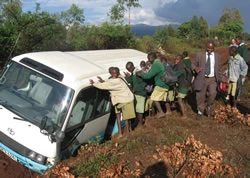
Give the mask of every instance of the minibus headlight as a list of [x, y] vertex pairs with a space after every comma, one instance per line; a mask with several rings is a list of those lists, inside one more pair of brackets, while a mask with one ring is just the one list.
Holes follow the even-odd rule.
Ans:
[[45, 157], [41, 155], [36, 153], [37, 152], [31, 151], [28, 153], [28, 157], [34, 161], [39, 162], [37, 163], [44, 164], [45, 162], [46, 157], [45, 159]]
[[44, 164], [45, 158], [44, 156], [37, 154], [36, 161], [40, 163]]
[[33, 160], [35, 159], [36, 155], [37, 154], [33, 151], [30, 151], [28, 155], [29, 158]]

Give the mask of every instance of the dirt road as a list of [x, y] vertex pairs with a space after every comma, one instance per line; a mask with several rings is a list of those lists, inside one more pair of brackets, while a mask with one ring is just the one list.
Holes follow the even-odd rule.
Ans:
[[34, 177], [34, 173], [23, 166], [19, 163], [14, 161], [11, 159], [1, 151], [0, 152], [0, 172], [1, 178], [19, 178], [17, 177], [24, 178], [30, 178]]

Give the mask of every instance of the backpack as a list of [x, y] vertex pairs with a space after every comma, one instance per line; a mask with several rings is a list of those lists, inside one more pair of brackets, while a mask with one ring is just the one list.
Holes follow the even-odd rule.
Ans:
[[170, 86], [175, 86], [178, 80], [178, 76], [177, 78], [176, 73], [174, 70], [171, 65], [167, 65], [169, 66], [165, 67], [165, 70], [162, 76], [160, 76], [160, 79], [169, 86], [172, 87]]
[[188, 83], [191, 84], [192, 83], [193, 75], [193, 70], [190, 68], [192, 67], [190, 67], [185, 63], [184, 62], [185, 66], [186, 78], [185, 78]]

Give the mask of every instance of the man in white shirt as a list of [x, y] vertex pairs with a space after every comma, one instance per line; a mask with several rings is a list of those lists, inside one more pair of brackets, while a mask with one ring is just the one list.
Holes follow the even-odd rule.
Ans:
[[217, 84], [222, 78], [221, 63], [221, 59], [220, 55], [214, 52], [214, 43], [211, 41], [209, 41], [206, 46], [206, 51], [197, 54], [195, 59], [192, 64], [192, 68], [196, 73], [196, 77], [194, 81], [194, 90], [196, 91], [196, 95], [197, 109], [198, 111], [196, 119], [200, 119], [202, 115], [203, 115], [205, 111], [208, 116], [211, 115], [212, 111], [212, 107], [214, 103], [217, 92]]

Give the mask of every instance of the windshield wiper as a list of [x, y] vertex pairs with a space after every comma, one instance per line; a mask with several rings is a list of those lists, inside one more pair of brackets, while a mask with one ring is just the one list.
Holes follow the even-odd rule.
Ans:
[[13, 119], [24, 121], [24, 119], [17, 117], [13, 117]]

